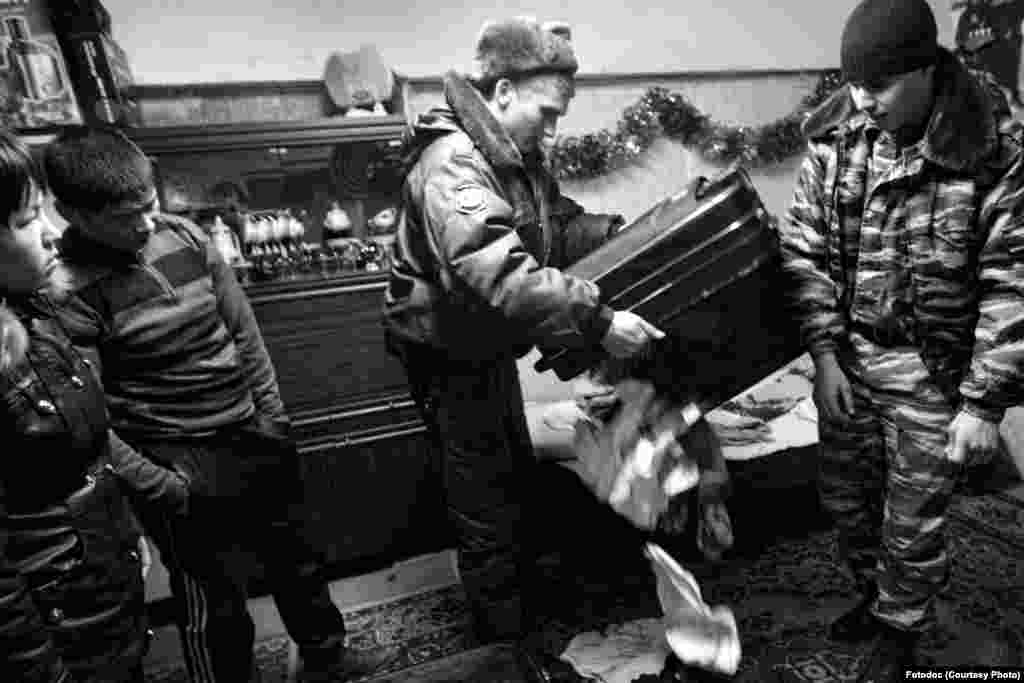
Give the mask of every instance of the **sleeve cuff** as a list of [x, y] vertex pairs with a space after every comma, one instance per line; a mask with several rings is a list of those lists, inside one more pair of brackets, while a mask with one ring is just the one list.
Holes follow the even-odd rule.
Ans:
[[190, 509], [192, 482], [191, 477], [181, 468], [175, 466], [172, 472], [178, 476], [178, 483], [173, 487], [174, 491], [171, 502], [173, 511], [180, 515], [187, 515]]
[[971, 399], [964, 399], [960, 409], [969, 414], [984, 420], [997, 424], [1001, 423], [1005, 415], [1006, 408], [996, 406]]
[[824, 338], [809, 344], [808, 351], [812, 358], [816, 360], [823, 355], [830, 353], [836, 353], [838, 346], [834, 340], [829, 338]]

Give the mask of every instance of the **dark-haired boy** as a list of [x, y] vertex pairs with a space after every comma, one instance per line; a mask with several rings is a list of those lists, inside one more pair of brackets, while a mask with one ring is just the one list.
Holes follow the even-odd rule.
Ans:
[[181, 517], [144, 509], [142, 515], [169, 572], [186, 663], [192, 683], [237, 683], [250, 680], [254, 626], [246, 607], [249, 552], [256, 551], [265, 566], [272, 593], [286, 628], [302, 652], [306, 680], [342, 681], [378, 668], [389, 653], [369, 655], [345, 649], [345, 624], [320, 575], [321, 561], [303, 538], [296, 509], [301, 492], [297, 457], [273, 368], [251, 309], [231, 270], [202, 231], [189, 221], [160, 213], [151, 163], [138, 147], [119, 131], [74, 129], [64, 133], [45, 150], [44, 161], [58, 210], [70, 223], [61, 241], [61, 252], [71, 274], [74, 294], [61, 315], [75, 343], [97, 354], [113, 423], [120, 436], [157, 462], [185, 472], [191, 479], [190, 511]]

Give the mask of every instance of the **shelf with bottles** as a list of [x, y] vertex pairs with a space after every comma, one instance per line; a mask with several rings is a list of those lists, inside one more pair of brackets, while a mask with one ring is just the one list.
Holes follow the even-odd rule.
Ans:
[[[361, 272], [380, 272], [388, 265], [388, 247], [385, 238], [379, 235], [354, 236], [350, 231], [326, 233], [330, 237], [322, 242], [309, 242], [304, 239], [311, 217], [304, 211], [297, 217], [289, 208], [275, 211], [253, 211], [243, 217], [241, 248], [243, 279], [250, 281], [287, 280], [330, 277]], [[346, 212], [335, 207], [324, 216], [321, 226], [337, 225], [338, 216]]]
[[306, 209], [287, 209], [240, 211], [234, 208], [206, 207], [192, 212], [191, 216], [207, 231], [225, 259], [232, 266], [243, 283], [275, 281], [312, 280], [361, 273], [381, 272], [387, 268], [396, 214], [394, 207], [387, 207], [374, 215], [363, 230], [355, 231], [347, 213], [336, 200], [322, 218], [323, 241], [311, 242], [306, 240], [307, 228], [314, 222]]
[[280, 124], [237, 124], [165, 131], [135, 129], [128, 132], [154, 161], [161, 204], [169, 211], [193, 216], [213, 234], [217, 216], [231, 234], [216, 225], [224, 250], [230, 254], [241, 279], [247, 282], [331, 278], [385, 270], [400, 188], [400, 139], [403, 126], [391, 116], [384, 126], [375, 116], [372, 121], [353, 120]]

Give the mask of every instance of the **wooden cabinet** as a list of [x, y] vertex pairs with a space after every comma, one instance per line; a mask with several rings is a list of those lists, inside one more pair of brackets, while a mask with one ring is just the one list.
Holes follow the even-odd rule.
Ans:
[[257, 284], [246, 288], [266, 341], [277, 366], [278, 379], [284, 401], [295, 417], [350, 404], [384, 404], [407, 391], [405, 375], [400, 365], [384, 351], [381, 321], [386, 275], [368, 275], [361, 277], [332, 278], [291, 287]]
[[303, 462], [307, 496], [316, 538], [323, 543], [339, 573], [348, 573], [353, 567], [379, 563], [443, 548], [441, 525], [443, 510], [439, 487], [432, 476], [431, 455], [425, 428], [410, 397], [403, 368], [385, 349], [381, 314], [386, 276], [378, 274], [335, 278], [312, 284], [254, 284], [246, 289], [276, 369], [283, 399], [290, 413]]
[[[254, 282], [244, 285], [276, 370], [283, 399], [291, 417], [305, 475], [306, 496], [315, 537], [327, 550], [336, 577], [445, 547], [440, 489], [433, 477], [432, 460], [424, 426], [409, 395], [403, 368], [386, 350], [381, 316], [387, 273], [354, 271], [327, 275], [311, 271], [289, 279]], [[245, 180], [250, 202], [259, 208], [281, 199], [259, 195], [261, 184], [248, 182], [280, 172], [287, 176], [283, 184], [302, 185], [288, 178], [318, 178], [320, 194], [330, 200], [357, 202], [370, 208], [393, 201], [392, 185], [376, 190], [372, 182], [357, 191], [343, 185], [329, 161], [346, 155], [345, 146], [355, 143], [389, 146], [399, 138], [404, 123], [392, 117], [298, 124], [262, 124], [135, 130], [130, 134], [161, 168], [162, 194], [168, 196], [168, 169], [172, 169], [179, 190], [192, 191], [201, 203], [204, 184], [228, 177]], [[278, 149], [276, 156], [303, 160], [301, 164], [269, 164], [268, 149]]]
[[357, 118], [337, 118], [300, 122], [273, 122], [155, 127], [128, 129], [129, 134], [156, 163], [160, 201], [166, 211], [189, 214], [204, 220], [228, 207], [226, 199], [245, 212], [262, 213], [286, 210], [305, 221], [305, 242], [320, 243], [325, 215], [336, 204], [348, 213], [354, 238], [368, 235], [368, 222], [381, 212], [395, 207], [399, 184], [398, 153], [405, 126], [402, 116], [375, 116]]

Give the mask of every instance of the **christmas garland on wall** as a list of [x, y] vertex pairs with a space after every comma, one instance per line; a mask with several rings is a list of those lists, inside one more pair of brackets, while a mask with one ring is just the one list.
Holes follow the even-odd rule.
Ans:
[[837, 69], [821, 73], [812, 92], [805, 97], [795, 111], [775, 121], [759, 126], [735, 126], [718, 123], [700, 111], [682, 95], [660, 87], [652, 87], [635, 103], [626, 108], [614, 130], [604, 129], [599, 132], [561, 138], [556, 142], [551, 155], [552, 168], [559, 179], [568, 180], [599, 177], [634, 162], [660, 137], [666, 137], [695, 149], [709, 162], [726, 165], [739, 159], [748, 168], [778, 163], [802, 151], [805, 144], [800, 128], [805, 116], [844, 83]]

